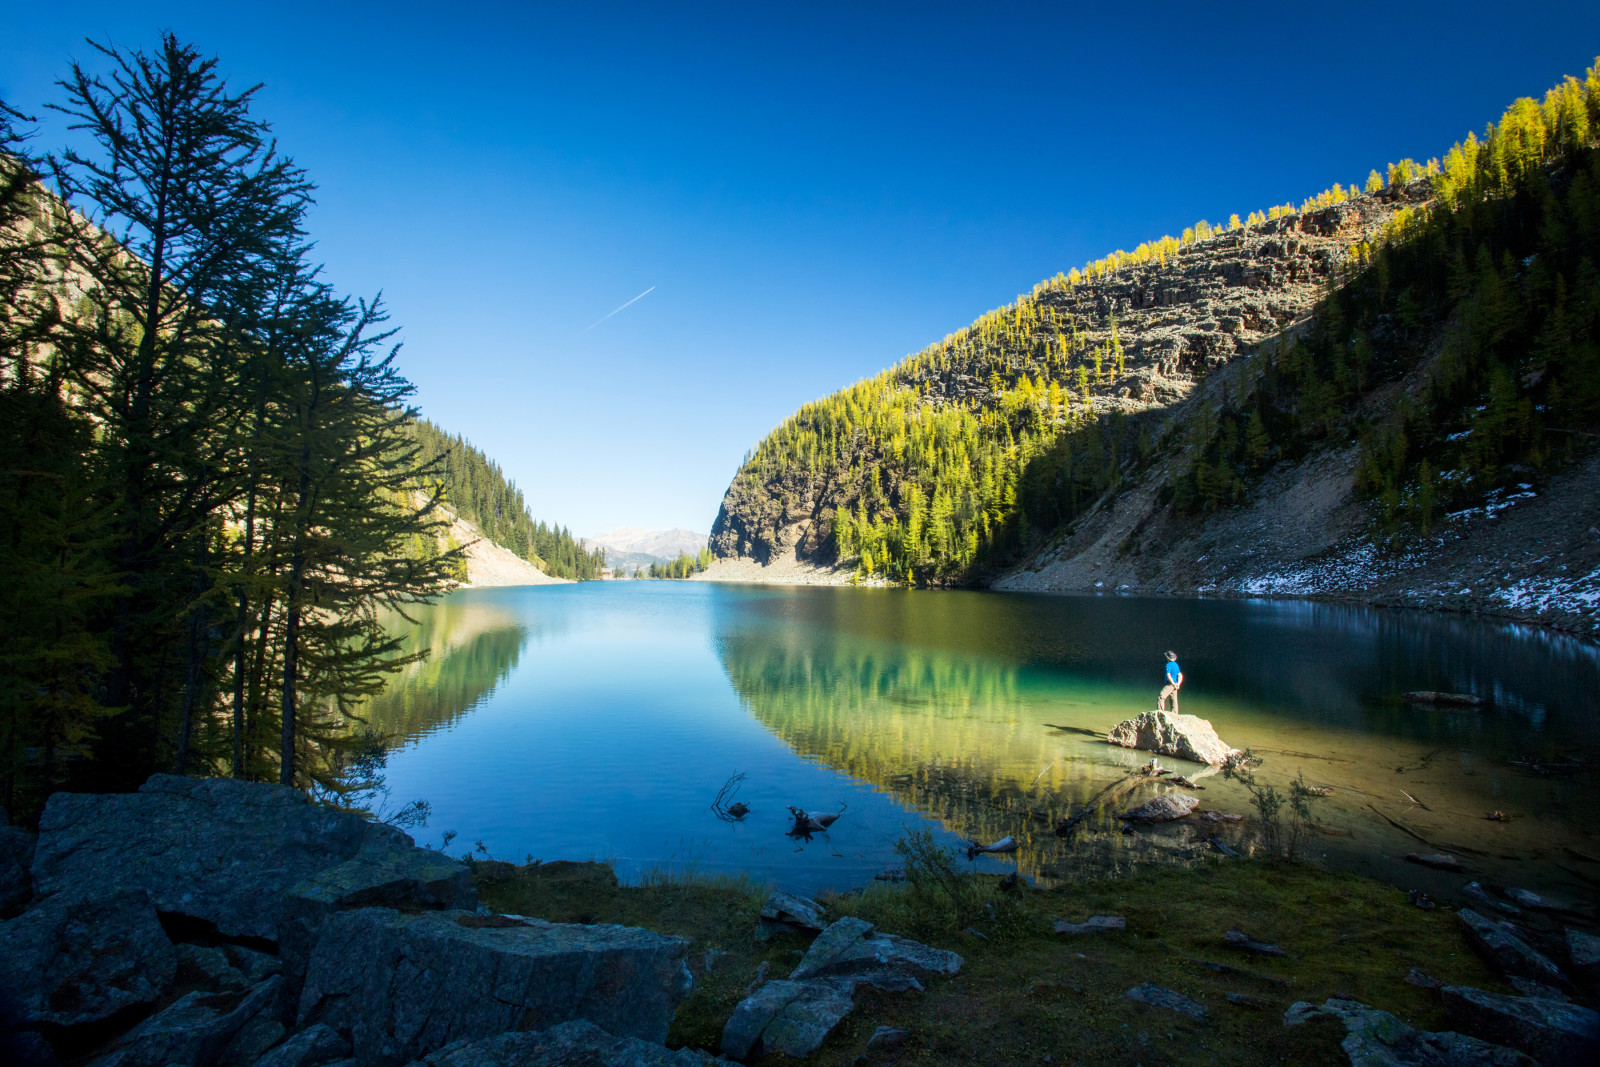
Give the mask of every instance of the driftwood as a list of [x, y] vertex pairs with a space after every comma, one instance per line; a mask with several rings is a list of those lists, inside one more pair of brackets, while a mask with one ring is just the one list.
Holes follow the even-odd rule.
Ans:
[[794, 824], [786, 834], [791, 837], [801, 838], [809, 842], [813, 834], [825, 832], [844, 812], [846, 805], [842, 804], [838, 813], [829, 813], [814, 814], [793, 806], [786, 807], [794, 819]]
[[1019, 846], [1015, 839], [1009, 835], [989, 845], [985, 845], [975, 841], [968, 841], [967, 855], [969, 860], [979, 854], [990, 853], [1007, 853], [1017, 851]]
[[749, 807], [743, 803], [734, 800], [746, 777], [744, 772], [735, 772], [724, 784], [718, 792], [711, 806], [714, 813], [719, 819], [729, 822], [737, 822], [743, 819], [750, 811]]
[[1054, 828], [1055, 836], [1064, 837], [1070, 836], [1081, 822], [1096, 810], [1097, 806], [1103, 801], [1109, 805], [1113, 791], [1138, 784], [1144, 779], [1141, 775], [1128, 775], [1107, 786], [1094, 796], [1076, 813], [1059, 821]]

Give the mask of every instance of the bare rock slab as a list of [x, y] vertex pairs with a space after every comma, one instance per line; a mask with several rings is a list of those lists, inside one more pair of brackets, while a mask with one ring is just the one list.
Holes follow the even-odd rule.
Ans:
[[1197, 1020], [1202, 1020], [1207, 1016], [1208, 1010], [1204, 1005], [1188, 997], [1174, 991], [1146, 982], [1130, 989], [1124, 994], [1126, 998], [1137, 1002], [1178, 1012]]
[[910, 939], [875, 932], [873, 924], [849, 916], [832, 923], [819, 935], [789, 978], [797, 981], [810, 978], [842, 976], [871, 976], [871, 983], [882, 988], [920, 988], [916, 978], [957, 974], [964, 962], [957, 953], [928, 947]]
[[1352, 1067], [1539, 1067], [1533, 1060], [1519, 1051], [1455, 1032], [1425, 1032], [1414, 1029], [1390, 1014], [1355, 1001], [1332, 998], [1319, 1007], [1307, 1002], [1295, 1002], [1284, 1015], [1284, 1026], [1296, 1026], [1322, 1016], [1334, 1018], [1344, 1025], [1348, 1034], [1340, 1044]]
[[161, 1067], [214, 1063], [236, 1034], [253, 1019], [276, 1010], [283, 995], [284, 980], [276, 975], [245, 993], [216, 994], [197, 992], [188, 994], [120, 1037], [107, 1053], [95, 1059], [89, 1067]]
[[420, 849], [400, 830], [311, 803], [303, 793], [287, 787], [217, 778], [200, 779], [155, 774], [134, 794], [54, 794], [46, 804], [32, 866], [35, 890], [40, 897], [82, 885], [97, 885], [104, 891], [144, 890], [158, 911], [205, 920], [226, 936], [281, 940], [289, 892], [305, 881], [310, 904], [332, 907], [380, 903], [470, 907], [477, 905], [468, 870], [438, 854]]
[[557, 924], [438, 910], [405, 915], [387, 908], [364, 908], [334, 914], [323, 923], [309, 961], [298, 1010], [299, 1026], [320, 1021], [352, 1036], [356, 1058], [366, 1065], [399, 1064], [429, 1054], [456, 1040], [476, 1041], [509, 1031], [542, 1029], [576, 1019], [588, 1019], [614, 1035], [663, 1042], [676, 1007], [692, 990], [692, 980], [684, 962], [688, 941], [624, 926]]
[[695, 1049], [672, 1050], [637, 1038], [615, 1036], [587, 1021], [576, 1020], [539, 1031], [502, 1034], [472, 1042], [457, 1041], [413, 1063], [410, 1067], [701, 1067], [721, 1061]]
[[1220, 766], [1240, 752], [1221, 741], [1211, 723], [1197, 716], [1157, 711], [1146, 712], [1117, 724], [1109, 733], [1108, 742], [1119, 746], [1168, 755], [1198, 763]]
[[1118, 816], [1122, 820], [1139, 823], [1154, 823], [1172, 821], [1188, 817], [1198, 805], [1199, 799], [1191, 795], [1172, 793], [1156, 797]]
[[45, 1025], [68, 1027], [105, 1020], [125, 1008], [155, 1003], [175, 979], [177, 963], [174, 951], [145, 892], [123, 891], [89, 897], [76, 893], [53, 896], [0, 927], [0, 1021], [12, 1028], [27, 1029]]
[[1569, 1064], [1592, 1064], [1600, 1061], [1600, 1013], [1564, 1000], [1535, 997], [1513, 997], [1462, 986], [1446, 985], [1441, 991], [1449, 1019], [1459, 1029], [1485, 1040], [1523, 1050], [1546, 1067]]
[[1522, 977], [1559, 988], [1570, 988], [1570, 983], [1559, 967], [1524, 941], [1515, 927], [1508, 923], [1491, 920], [1469, 909], [1462, 909], [1457, 916], [1467, 927], [1470, 937], [1476, 947], [1507, 975]]
[[812, 899], [775, 891], [764, 902], [760, 912], [758, 938], [765, 940], [778, 933], [797, 933], [811, 935], [818, 933], [827, 925], [824, 909]]
[[254, 1067], [318, 1067], [346, 1058], [351, 1052], [350, 1044], [329, 1026], [319, 1023], [302, 1030], [255, 1062]]

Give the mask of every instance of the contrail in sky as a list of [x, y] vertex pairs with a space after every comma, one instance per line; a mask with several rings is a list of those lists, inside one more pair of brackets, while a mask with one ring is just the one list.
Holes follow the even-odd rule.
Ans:
[[653, 290], [656, 287], [653, 285], [609, 313], [586, 328], [584, 332], [591, 330], [619, 312], [634, 303]]

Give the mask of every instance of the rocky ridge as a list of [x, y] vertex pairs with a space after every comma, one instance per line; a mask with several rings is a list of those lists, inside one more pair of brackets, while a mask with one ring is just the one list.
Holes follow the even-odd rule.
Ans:
[[[1326, 207], [1216, 234], [1184, 247], [1168, 259], [1127, 266], [1068, 285], [1063, 278], [1041, 284], [1030, 298], [1049, 322], [1073, 324], [1083, 350], [1112, 344], [1114, 326], [1125, 356], [1124, 371], [1091, 384], [1088, 403], [1075, 394], [1077, 409], [1099, 414], [1171, 410], [1176, 417], [1206, 375], [1252, 353], [1283, 331], [1299, 328], [1356, 243], [1374, 238], [1398, 210], [1425, 206], [1431, 195], [1429, 181], [1421, 179]], [[833, 565], [827, 545], [835, 510], [859, 496], [862, 480], [878, 457], [859, 456], [844, 469], [788, 470], [763, 480], [749, 464], [734, 477], [709, 536], [712, 553], [723, 561], [753, 560], [764, 567], [790, 560], [826, 571]], [[919, 392], [922, 405], [995, 410], [999, 396], [974, 363], [912, 356], [891, 372], [896, 387]], [[1045, 356], [1049, 338], [1043, 330], [1003, 352], [1007, 366], [1020, 373], [1059, 379], [1070, 392], [1077, 386]]]

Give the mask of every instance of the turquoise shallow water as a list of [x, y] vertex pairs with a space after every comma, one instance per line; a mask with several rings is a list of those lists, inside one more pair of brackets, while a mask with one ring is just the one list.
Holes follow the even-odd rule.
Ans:
[[[371, 724], [391, 738], [388, 777], [393, 799], [427, 798], [434, 810], [424, 843], [456, 830], [452, 853], [482, 845], [498, 859], [606, 858], [628, 879], [654, 867], [748, 873], [797, 892], [862, 884], [894, 861], [893, 844], [909, 827], [931, 827], [947, 844], [1012, 835], [1024, 843], [1017, 855], [977, 861], [1047, 880], [1206, 857], [1212, 827], [1188, 824], [1124, 835], [1107, 812], [1068, 844], [1050, 827], [1149, 757], [1106, 745], [1091, 735], [1154, 705], [1166, 648], [1178, 650], [1187, 678], [1182, 710], [1211, 719], [1226, 742], [1262, 755], [1261, 779], [1281, 786], [1298, 773], [1333, 792], [1315, 804], [1323, 832], [1310, 845], [1318, 859], [1448, 895], [1467, 879], [1405, 864], [1406, 851], [1454, 850], [1478, 879], [1593, 896], [1600, 846], [1587, 808], [1600, 751], [1600, 652], [1594, 645], [1534, 630], [1466, 619], [1308, 603], [1029, 596], [987, 593], [634, 582], [459, 591], [395, 624], [432, 654], [367, 709]], [[1417, 688], [1472, 692], [1495, 700], [1494, 710], [1472, 713], [1415, 709], [1398, 697]], [[846, 812], [828, 834], [806, 842], [786, 838], [787, 805]], [[738, 797], [753, 809], [742, 823], [719, 821], [709, 805], [735, 771], [747, 775]], [[1247, 814], [1249, 802], [1235, 783], [1205, 777], [1200, 807]], [[1131, 803], [1169, 787], [1142, 785]], [[1517, 761], [1562, 765], [1544, 774]]]

